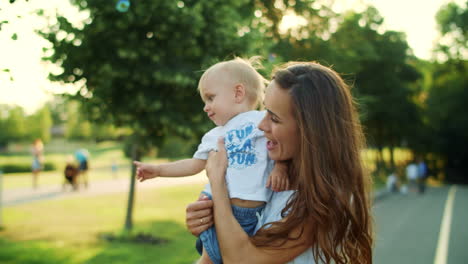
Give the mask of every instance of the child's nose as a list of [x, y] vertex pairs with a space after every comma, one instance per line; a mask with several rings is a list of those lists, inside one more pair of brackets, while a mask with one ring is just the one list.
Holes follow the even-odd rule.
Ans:
[[209, 108], [209, 105], [207, 104], [206, 103], [203, 109], [205, 112], [208, 112]]

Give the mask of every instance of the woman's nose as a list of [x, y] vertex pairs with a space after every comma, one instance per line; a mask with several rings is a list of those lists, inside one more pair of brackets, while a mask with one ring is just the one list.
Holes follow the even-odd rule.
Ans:
[[268, 125], [267, 116], [265, 116], [261, 121], [258, 126], [259, 129], [265, 132], [269, 131], [268, 130]]

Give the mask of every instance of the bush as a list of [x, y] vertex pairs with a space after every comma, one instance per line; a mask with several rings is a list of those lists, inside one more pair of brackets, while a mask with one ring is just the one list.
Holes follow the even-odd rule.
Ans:
[[[0, 165], [0, 170], [4, 173], [16, 173], [27, 172], [31, 172], [31, 164], [22, 163], [19, 163], [15, 164], [6, 164]], [[56, 168], [55, 164], [50, 162], [46, 162], [43, 167], [43, 171], [51, 171], [56, 170]]]

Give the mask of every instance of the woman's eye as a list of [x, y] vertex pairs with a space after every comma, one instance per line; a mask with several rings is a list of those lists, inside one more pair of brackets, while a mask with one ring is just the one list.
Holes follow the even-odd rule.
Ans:
[[270, 120], [274, 123], [279, 123], [279, 120], [272, 116], [271, 118], [270, 116]]

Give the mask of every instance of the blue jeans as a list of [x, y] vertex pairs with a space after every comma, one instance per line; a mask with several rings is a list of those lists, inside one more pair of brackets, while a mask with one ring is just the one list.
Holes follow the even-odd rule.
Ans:
[[[211, 260], [215, 264], [219, 264], [223, 263], [221, 255], [218, 241], [216, 231], [214, 225], [207, 230], [200, 234], [200, 235], [196, 242], [196, 248], [200, 255], [202, 254], [202, 250], [204, 247]], [[253, 236], [258, 220], [257, 214], [258, 215], [262, 213], [265, 205], [260, 206], [255, 208], [245, 208], [231, 205], [234, 216], [239, 223], [243, 229], [249, 236]], [[209, 196], [211, 200], [211, 195], [205, 194]]]

